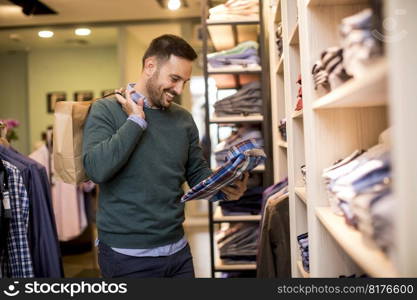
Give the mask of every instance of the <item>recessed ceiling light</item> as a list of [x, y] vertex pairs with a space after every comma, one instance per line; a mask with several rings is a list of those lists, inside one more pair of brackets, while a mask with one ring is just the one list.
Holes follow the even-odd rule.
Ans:
[[44, 31], [40, 31], [38, 32], [38, 36], [44, 38], [49, 38], [53, 37], [54, 33], [51, 31], [46, 30]]
[[181, 6], [181, 1], [179, 0], [169, 0], [167, 5], [168, 9], [172, 10], [176, 10], [180, 8]]
[[78, 28], [75, 30], [75, 34], [79, 36], [87, 36], [91, 34], [91, 30], [88, 28]]

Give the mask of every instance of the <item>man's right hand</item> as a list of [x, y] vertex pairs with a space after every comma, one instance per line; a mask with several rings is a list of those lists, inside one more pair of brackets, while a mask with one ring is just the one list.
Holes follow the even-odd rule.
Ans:
[[[145, 115], [143, 107], [144, 105], [144, 101], [143, 99], [139, 99], [137, 104], [131, 99], [130, 94], [131, 93], [126, 92], [125, 97], [124, 97], [119, 94], [123, 94], [124, 90], [125, 89], [118, 89], [120, 90], [116, 90], [116, 96], [117, 100], [121, 105], [123, 110], [128, 116], [132, 115], [136, 115], [143, 119], [145, 119]], [[131, 91], [132, 94], [135, 91]]]

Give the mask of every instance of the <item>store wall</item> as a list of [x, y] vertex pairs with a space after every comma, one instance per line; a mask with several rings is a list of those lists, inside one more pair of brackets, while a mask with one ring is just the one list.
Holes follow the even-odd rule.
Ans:
[[17, 141], [13, 141], [12, 146], [22, 153], [28, 154], [29, 148], [29, 126], [27, 118], [28, 114], [27, 68], [27, 53], [22, 51], [17, 52], [0, 53], [0, 119], [15, 119], [20, 122], [20, 126], [15, 129], [19, 138]]
[[70, 49], [44, 49], [32, 51], [29, 55], [28, 63], [29, 77], [28, 75], [30, 101], [29, 105], [30, 125], [30, 145], [31, 149], [40, 140], [41, 134], [48, 126], [53, 124], [53, 114], [47, 113], [47, 92], [61, 91], [66, 92], [67, 100], [72, 101], [74, 92], [79, 91], [90, 90], [94, 92], [94, 97], [100, 97], [103, 89], [113, 89], [119, 87], [120, 71], [117, 58], [117, 51], [116, 47], [102, 47], [100, 48]]

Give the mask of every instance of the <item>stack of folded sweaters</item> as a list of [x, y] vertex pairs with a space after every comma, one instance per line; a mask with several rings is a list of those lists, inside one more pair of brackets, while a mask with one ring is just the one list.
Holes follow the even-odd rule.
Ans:
[[239, 68], [260, 68], [260, 58], [258, 52], [259, 44], [255, 41], [245, 41], [230, 49], [220, 51], [208, 54], [207, 55], [208, 67], [209, 71], [214, 71], [219, 68], [225, 69], [226, 68], [234, 69]]
[[254, 19], [259, 18], [259, 0], [228, 0], [226, 3], [218, 5], [209, 9], [209, 20], [223, 20], [227, 21], [239, 19], [239, 20], [250, 19], [250, 20]]
[[259, 81], [254, 81], [243, 86], [239, 91], [232, 95], [222, 99], [218, 101], [214, 104], [215, 113], [218, 116], [243, 115], [258, 114], [262, 113], [262, 104], [261, 89], [261, 85]]

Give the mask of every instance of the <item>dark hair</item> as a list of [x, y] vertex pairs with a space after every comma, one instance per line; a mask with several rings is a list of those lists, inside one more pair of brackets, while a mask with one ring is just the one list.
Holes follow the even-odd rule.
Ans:
[[195, 60], [197, 57], [195, 50], [183, 39], [175, 35], [169, 34], [165, 34], [153, 39], [151, 43], [143, 56], [142, 63], [144, 67], [145, 61], [148, 57], [156, 56], [158, 60], [168, 60], [172, 54], [173, 55], [187, 59], [191, 61]]

